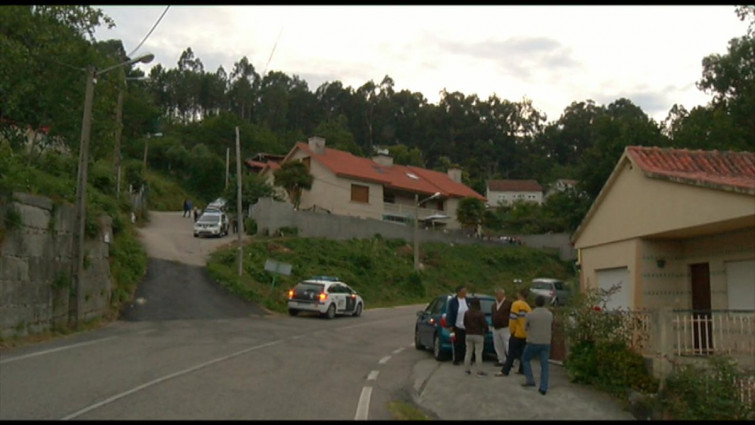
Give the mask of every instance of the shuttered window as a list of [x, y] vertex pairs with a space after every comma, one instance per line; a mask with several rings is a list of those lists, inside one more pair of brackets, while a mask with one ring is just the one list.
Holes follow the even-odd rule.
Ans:
[[365, 203], [369, 203], [369, 187], [360, 185], [352, 184], [351, 187], [351, 201]]

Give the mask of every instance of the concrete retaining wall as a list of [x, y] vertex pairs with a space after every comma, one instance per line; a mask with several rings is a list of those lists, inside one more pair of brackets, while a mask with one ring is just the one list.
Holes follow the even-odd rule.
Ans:
[[[76, 215], [74, 206], [55, 202], [47, 198], [29, 194], [17, 193], [0, 195], [0, 281], [0, 337], [19, 336], [41, 332], [68, 322], [72, 275], [72, 241]], [[112, 240], [112, 231], [110, 217], [99, 219], [100, 229], [97, 239], [85, 239], [85, 268], [82, 278], [83, 301], [81, 318], [88, 319], [102, 316], [110, 307], [111, 285], [109, 265], [109, 243], [104, 240]]]
[[[340, 240], [355, 238], [372, 238], [376, 233], [387, 239], [400, 238], [412, 242], [414, 229], [411, 225], [402, 224], [379, 220], [336, 215], [318, 212], [294, 211], [291, 204], [275, 201], [270, 198], [262, 198], [250, 208], [250, 216], [257, 222], [257, 234], [273, 234], [284, 227], [297, 227], [299, 236], [308, 237], [321, 237]], [[524, 245], [540, 249], [551, 249], [558, 253], [562, 260], [576, 260], [576, 252], [569, 242], [569, 234], [563, 234], [527, 235], [519, 236]], [[430, 241], [465, 244], [475, 243], [480, 244], [500, 245], [506, 242], [476, 238], [466, 235], [461, 231], [444, 231], [428, 229], [419, 229], [418, 238], [421, 242]]]

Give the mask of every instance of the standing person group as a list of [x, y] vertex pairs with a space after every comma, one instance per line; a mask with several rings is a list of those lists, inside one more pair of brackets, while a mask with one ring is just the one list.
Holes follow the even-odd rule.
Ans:
[[[544, 396], [548, 389], [550, 348], [552, 333], [553, 313], [545, 307], [545, 297], [540, 295], [536, 297], [534, 311], [526, 301], [529, 291], [523, 287], [517, 294], [517, 300], [512, 303], [507, 299], [503, 287], [495, 290], [496, 298], [495, 302], [491, 307], [491, 318], [494, 345], [498, 361], [495, 365], [502, 368], [494, 376], [507, 376], [518, 361], [518, 373], [525, 376], [523, 387], [536, 387], [531, 365], [532, 358], [539, 357], [540, 365], [540, 382], [538, 390]], [[466, 374], [472, 375], [472, 357], [475, 357], [474, 368], [477, 376], [487, 375], [481, 368], [485, 337], [489, 327], [479, 299], [474, 297], [467, 299], [467, 286], [459, 285], [456, 289], [456, 296], [449, 301], [448, 312], [446, 318], [451, 331], [454, 366], [464, 362]]]

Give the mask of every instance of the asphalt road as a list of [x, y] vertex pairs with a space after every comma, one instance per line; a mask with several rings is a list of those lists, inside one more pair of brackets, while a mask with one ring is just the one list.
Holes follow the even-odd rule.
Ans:
[[121, 420], [125, 419], [232, 420], [391, 420], [389, 402], [402, 401], [418, 406], [433, 419], [537, 419], [628, 420], [633, 416], [597, 390], [570, 383], [562, 367], [552, 366], [551, 387], [545, 397], [520, 386], [521, 377], [495, 378], [492, 362], [485, 362], [489, 375], [481, 379], [463, 374], [463, 367], [433, 360], [430, 352], [413, 349], [415, 315], [424, 305], [371, 310], [368, 299], [362, 317], [338, 317], [330, 321], [313, 315], [292, 316], [269, 313], [255, 304], [233, 296], [207, 276], [204, 267], [208, 254], [223, 244], [236, 243], [235, 235], [218, 239], [193, 239], [192, 220], [177, 213], [151, 213], [151, 224], [140, 232], [149, 256], [148, 271], [131, 304], [124, 307], [121, 319], [99, 329], [33, 345], [0, 350], [0, 420], [68, 419]]
[[269, 313], [254, 304], [231, 295], [208, 277], [203, 267], [208, 254], [222, 244], [236, 242], [235, 234], [219, 239], [196, 239], [191, 234], [192, 220], [176, 213], [151, 213], [151, 224], [140, 232], [150, 258], [147, 274], [137, 291], [134, 302], [123, 308], [122, 319], [98, 330], [77, 334], [69, 337], [0, 352], [0, 419], [391, 419], [387, 403], [397, 400], [411, 401], [412, 367], [427, 355], [412, 349], [412, 326], [417, 306], [366, 310], [360, 318], [344, 317], [328, 320], [313, 316], [292, 317]]

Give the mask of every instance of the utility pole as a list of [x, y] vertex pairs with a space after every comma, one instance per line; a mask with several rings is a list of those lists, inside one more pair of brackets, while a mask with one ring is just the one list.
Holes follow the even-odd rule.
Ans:
[[413, 238], [414, 244], [413, 255], [414, 263], [414, 270], [419, 272], [419, 252], [418, 229], [418, 213], [419, 203], [418, 194], [415, 192], [414, 220]]
[[229, 154], [230, 148], [227, 148], [226, 151], [226, 170], [225, 183], [225, 187], [227, 190], [229, 183]]
[[122, 122], [122, 113], [124, 93], [125, 88], [121, 88], [118, 95], [116, 116], [117, 124], [115, 142], [115, 155], [116, 177], [116, 197], [120, 198], [121, 172], [121, 149], [120, 149], [123, 125]]
[[244, 231], [243, 227], [242, 210], [242, 187], [241, 164], [240, 142], [239, 133], [239, 126], [235, 127], [236, 137], [236, 161], [237, 183], [237, 214], [236, 212], [238, 243], [238, 276], [241, 277], [243, 272], [243, 256], [242, 235]]
[[84, 259], [84, 244], [86, 209], [86, 196], [88, 168], [88, 154], [90, 137], [95, 71], [94, 65], [89, 65], [87, 69], [85, 97], [80, 145], [76, 197], [76, 225], [74, 229], [73, 242], [74, 246], [73, 253], [74, 257], [73, 268], [73, 283], [75, 284], [74, 293], [69, 295], [69, 322], [77, 329], [80, 322], [83, 296], [82, 279]]
[[[143, 157], [143, 169], [145, 173], [147, 169], [147, 161], [148, 149], [149, 139], [151, 135], [149, 134], [148, 134], [145, 140], [144, 154]], [[146, 175], [144, 177], [146, 180]]]

